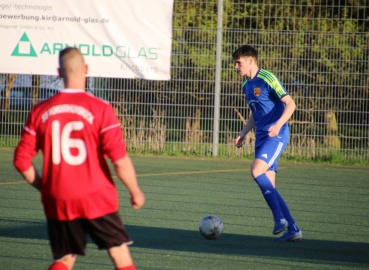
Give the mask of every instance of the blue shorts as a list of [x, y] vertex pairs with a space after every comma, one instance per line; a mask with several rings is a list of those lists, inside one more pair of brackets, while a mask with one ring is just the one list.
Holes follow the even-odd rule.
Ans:
[[277, 136], [278, 137], [268, 137], [264, 139], [262, 143], [260, 143], [258, 147], [255, 147], [255, 159], [260, 159], [264, 161], [268, 164], [269, 168], [268, 170], [274, 171], [277, 172], [278, 170], [278, 159], [281, 155], [285, 149], [288, 143], [286, 142], [286, 138], [282, 138]]

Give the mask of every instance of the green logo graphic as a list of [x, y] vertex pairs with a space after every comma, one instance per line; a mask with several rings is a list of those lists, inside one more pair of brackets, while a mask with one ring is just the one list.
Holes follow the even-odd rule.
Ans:
[[34, 49], [26, 33], [27, 32], [24, 32], [20, 40], [15, 48], [12, 53], [11, 56], [15, 56], [32, 57], [37, 57], [36, 51]]

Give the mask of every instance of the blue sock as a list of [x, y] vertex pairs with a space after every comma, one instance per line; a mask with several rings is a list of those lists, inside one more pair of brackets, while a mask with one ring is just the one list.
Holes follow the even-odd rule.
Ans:
[[273, 219], [274, 217], [275, 222], [279, 223], [281, 219], [283, 219], [284, 218], [279, 205], [278, 199], [276, 195], [276, 191], [271, 182], [265, 173], [260, 175], [254, 179], [259, 186], [260, 189], [267, 203], [273, 214]]
[[288, 222], [288, 230], [293, 231], [299, 231], [299, 229], [296, 224], [291, 214], [287, 205], [283, 199], [280, 195], [276, 189], [275, 192], [275, 193], [279, 203], [280, 208], [283, 214], [283, 215]]

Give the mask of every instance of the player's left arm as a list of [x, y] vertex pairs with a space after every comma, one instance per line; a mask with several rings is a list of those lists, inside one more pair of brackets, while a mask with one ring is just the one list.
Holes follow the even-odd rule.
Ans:
[[124, 141], [120, 123], [112, 107], [110, 105], [106, 107], [104, 115], [102, 119], [102, 129], [100, 132], [100, 137], [104, 152], [111, 160], [114, 166], [115, 173], [119, 179], [125, 186], [129, 192], [131, 196], [131, 204], [134, 209], [138, 210], [143, 206], [145, 201], [145, 197], [138, 184], [136, 173], [132, 162], [130, 158], [126, 152], [126, 146]]
[[274, 137], [278, 135], [281, 128], [291, 117], [294, 111], [295, 111], [296, 105], [294, 101], [290, 95], [285, 95], [280, 99], [285, 105], [284, 111], [283, 112], [281, 116], [277, 122], [269, 128], [268, 132], [270, 137]]

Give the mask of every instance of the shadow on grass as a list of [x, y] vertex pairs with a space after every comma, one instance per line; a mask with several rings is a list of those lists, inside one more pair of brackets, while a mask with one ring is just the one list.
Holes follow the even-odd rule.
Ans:
[[[132, 247], [139, 248], [176, 251], [185, 252], [206, 253], [228, 255], [233, 255], [284, 258], [301, 261], [316, 261], [327, 262], [360, 264], [369, 266], [369, 244], [337, 241], [314, 240], [304, 239], [300, 242], [288, 243], [280, 243], [272, 241], [272, 237], [266, 237], [246, 235], [228, 234], [226, 232], [219, 238], [215, 240], [209, 240], [202, 237], [199, 232], [186, 230], [147, 227], [141, 226], [134, 226], [128, 225], [127, 229], [134, 241]], [[5, 219], [0, 219], [0, 237], [35, 239], [47, 240], [46, 224], [43, 222], [29, 222]]]

